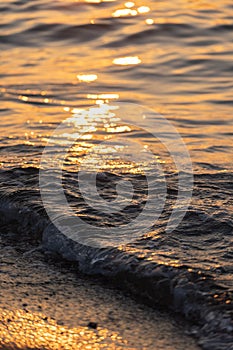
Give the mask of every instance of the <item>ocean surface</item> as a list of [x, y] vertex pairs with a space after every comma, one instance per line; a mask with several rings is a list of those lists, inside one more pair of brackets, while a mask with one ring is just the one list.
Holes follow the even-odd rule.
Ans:
[[[233, 164], [233, 5], [230, 0], [118, 1], [24, 0], [0, 2], [0, 102], [0, 206], [1, 240], [15, 232], [21, 240], [30, 239], [45, 250], [54, 251], [66, 259], [77, 261], [81, 270], [89, 274], [102, 274], [154, 306], [161, 305], [180, 313], [190, 322], [191, 332], [197, 336], [204, 349], [233, 349], [233, 310], [232, 306], [233, 284]], [[69, 139], [70, 147], [62, 165], [63, 186], [66, 199], [76, 216], [93, 229], [93, 236], [96, 227], [109, 228], [109, 239], [105, 229], [105, 245], [98, 247], [92, 241], [88, 244], [69, 238], [53, 225], [42, 204], [39, 177], [42, 153], [54, 130], [65, 120], [65, 126], [62, 133], [53, 137], [53, 143], [49, 145], [50, 158], [58, 159]], [[175, 128], [186, 146], [191, 158], [194, 181], [192, 197], [183, 219], [173, 231], [165, 230], [179, 194], [179, 174], [187, 171], [181, 155], [178, 168], [170, 151], [158, 136], [157, 115]], [[125, 225], [131, 225], [144, 210], [149, 194], [146, 173], [152, 174], [156, 170], [159, 174], [153, 188], [166, 188], [166, 199], [158, 220], [151, 224], [152, 217], [148, 214], [148, 231], [144, 234], [141, 221], [135, 229], [133, 239], [125, 231]], [[87, 202], [80, 191], [78, 173], [81, 168], [97, 174], [96, 185], [101, 201], [107, 202], [108, 210], [103, 212], [96, 202]], [[47, 191], [52, 200], [50, 209], [58, 215], [65, 214], [64, 204], [56, 199], [56, 184], [59, 174], [46, 171], [45, 179], [49, 185]], [[156, 112], [150, 114], [149, 127], [141, 128], [144, 108]], [[112, 207], [117, 196], [118, 183], [133, 184], [122, 188], [119, 207]], [[123, 102], [125, 114], [115, 116], [115, 110]], [[151, 149], [149, 156], [138, 157], [138, 146], [146, 152]], [[117, 228], [119, 235], [112, 245], [111, 230]], [[191, 193], [191, 188], [185, 188], [186, 193]], [[176, 141], [171, 150], [176, 151]], [[129, 192], [134, 188], [133, 197]], [[144, 215], [143, 224], [147, 221]]]

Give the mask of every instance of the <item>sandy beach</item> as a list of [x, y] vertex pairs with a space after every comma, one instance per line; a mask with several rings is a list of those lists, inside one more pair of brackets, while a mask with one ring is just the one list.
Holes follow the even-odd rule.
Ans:
[[124, 294], [112, 287], [106, 282], [97, 278], [93, 278], [80, 274], [75, 266], [61, 262], [53, 257], [45, 255], [38, 251], [26, 254], [18, 247], [13, 247], [2, 240], [1, 245], [0, 330], [0, 349], [120, 349], [153, 349], [180, 350], [184, 349], [195, 350], [199, 349], [194, 340], [186, 334], [187, 329], [183, 325], [181, 321], [165, 312], [154, 310], [137, 302], [129, 295]]

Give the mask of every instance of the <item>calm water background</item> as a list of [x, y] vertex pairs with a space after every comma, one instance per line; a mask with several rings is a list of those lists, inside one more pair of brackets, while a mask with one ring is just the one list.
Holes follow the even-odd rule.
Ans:
[[[232, 167], [232, 101], [233, 7], [231, 1], [139, 1], [134, 4], [117, 1], [107, 2], [94, 0], [90, 1], [10, 1], [1, 1], [1, 30], [0, 34], [1, 56], [1, 143], [6, 145], [21, 144], [40, 144], [49, 133], [51, 125], [62, 120], [68, 116], [63, 107], [73, 107], [88, 106], [103, 98], [94, 95], [108, 94], [108, 100], [129, 101], [151, 107], [168, 118], [181, 133], [188, 146], [195, 165], [222, 170]], [[81, 74], [96, 74], [98, 79], [88, 84], [76, 78]], [[116, 58], [135, 57], [130, 61], [117, 61]], [[3, 163], [8, 162], [4, 155]]]
[[[14, 201], [18, 202], [17, 191], [24, 191], [25, 199], [31, 196], [31, 189], [25, 179], [35, 174], [22, 174], [21, 185], [15, 183], [14, 168], [38, 168], [42, 149], [56, 125], [67, 117], [76, 118], [76, 128], [83, 125], [76, 115], [82, 108], [117, 101], [137, 103], [152, 108], [172, 122], [182, 136], [190, 152], [196, 177], [193, 201], [189, 213], [176, 234], [169, 236], [163, 234], [163, 224], [166, 220], [166, 215], [159, 227], [155, 227], [150, 240], [146, 239], [123, 249], [145, 261], [176, 268], [182, 267], [187, 273], [192, 270], [207, 274], [228, 294], [219, 301], [229, 306], [231, 299], [229, 295], [233, 288], [232, 249], [232, 180], [233, 128], [232, 108], [233, 102], [233, 7], [231, 0], [213, 0], [137, 1], [133, 2], [89, 0], [85, 1], [57, 0], [13, 1], [1, 1], [0, 8], [1, 17], [0, 30], [1, 121], [0, 128], [0, 159], [3, 188], [5, 197], [15, 189]], [[97, 140], [103, 140], [106, 136], [120, 133], [139, 142], [150, 144], [156, 149], [152, 139], [137, 130], [117, 129], [108, 118], [107, 122], [79, 145], [66, 162], [67, 171], [79, 162], [79, 156], [90, 150]], [[118, 159], [102, 170], [110, 170], [120, 176], [127, 177], [127, 165], [123, 172]], [[168, 164], [168, 173], [172, 176], [173, 169], [169, 169], [169, 160], [156, 150], [161, 163]], [[107, 161], [92, 154], [93, 162]], [[84, 124], [91, 124], [87, 117]], [[111, 153], [104, 157], [111, 158]], [[122, 260], [127, 265], [130, 261]], [[217, 295], [215, 286], [213, 294]]]

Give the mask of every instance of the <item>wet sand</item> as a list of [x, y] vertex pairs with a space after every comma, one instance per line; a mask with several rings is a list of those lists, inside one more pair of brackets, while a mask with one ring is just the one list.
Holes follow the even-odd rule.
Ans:
[[97, 278], [93, 278], [80, 274], [74, 266], [45, 255], [37, 251], [25, 255], [20, 248], [14, 247], [2, 241], [0, 245], [1, 252], [0, 310], [0, 349], [138, 349], [195, 350], [199, 349], [194, 340], [186, 334], [187, 328], [175, 317], [161, 311], [154, 310], [137, 302], [129, 295], [117, 290], [106, 282]]

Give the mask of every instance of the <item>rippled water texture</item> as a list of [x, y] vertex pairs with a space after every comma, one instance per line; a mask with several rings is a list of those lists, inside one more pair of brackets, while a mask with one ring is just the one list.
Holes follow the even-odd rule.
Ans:
[[[153, 1], [148, 0], [131, 2], [91, 0], [83, 1], [60, 0], [52, 1], [45, 0], [25, 1], [2, 0], [0, 4], [0, 75], [1, 79], [0, 96], [0, 150], [1, 212], [4, 225], [10, 224], [11, 214], [15, 216], [24, 231], [34, 229], [42, 234], [47, 222], [39, 199], [38, 170], [42, 151], [55, 127], [67, 117], [75, 129], [73, 137], [86, 128], [88, 132], [71, 148], [64, 165], [66, 195], [78, 215], [85, 219], [103, 224], [110, 220], [112, 225], [119, 225], [119, 220], [130, 221], [129, 212], [123, 212], [121, 217], [104, 217], [86, 207], [76, 189], [77, 180], [75, 172], [88, 153], [89, 159], [86, 165], [90, 171], [98, 166], [108, 185], [106, 190], [100, 178], [100, 190], [105, 190], [103, 197], [109, 195], [110, 184], [118, 180], [134, 181], [138, 193], [134, 203], [142, 205], [145, 198], [143, 172], [133, 161], [124, 161], [125, 145], [117, 137], [149, 147], [154, 153], [156, 161], [164, 170], [167, 177], [168, 197], [165, 209], [159, 221], [147, 236], [127, 246], [104, 252], [96, 250], [89, 252], [77, 245], [68, 243], [59, 233], [49, 229], [44, 233], [44, 244], [71, 259], [78, 260], [82, 269], [87, 272], [95, 272], [117, 277], [118, 281], [150, 300], [158, 298], [193, 321], [201, 322], [204, 334], [228, 332], [228, 338], [202, 341], [209, 348], [219, 350], [225, 340], [224, 349], [232, 349], [232, 306], [233, 277], [232, 204], [233, 176], [232, 172], [233, 136], [232, 100], [233, 88], [233, 7], [231, 0], [195, 0]], [[188, 148], [193, 164], [195, 185], [190, 208], [180, 226], [170, 235], [164, 232], [170, 209], [177, 194], [176, 171], [168, 153], [151, 135], [137, 127], [138, 121], [135, 115], [135, 125], [130, 126], [123, 122], [117, 123], [110, 111], [103, 120], [99, 115], [91, 118], [88, 109], [95, 104], [96, 108], [116, 101], [139, 104], [151, 108], [169, 120], [180, 133]], [[41, 216], [35, 229], [28, 218], [28, 207]], [[62, 146], [67, 137], [66, 133], [55, 141]], [[101, 146], [101, 141], [109, 140], [110, 147]], [[151, 170], [154, 164], [142, 164]], [[220, 323], [214, 323], [213, 318], [218, 318]], [[217, 310], [223, 315], [211, 313]], [[115, 152], [123, 157], [114, 157]], [[143, 283], [145, 290], [139, 288]], [[99, 148], [92, 148], [100, 143]]]
[[[67, 117], [74, 107], [87, 106], [97, 102], [115, 100], [135, 102], [151, 107], [171, 120], [182, 134], [190, 150], [194, 162], [204, 168], [223, 170], [232, 166], [232, 92], [233, 10], [231, 1], [149, 1], [125, 2], [91, 0], [86, 2], [65, 0], [49, 1], [10, 1], [1, 1], [0, 7], [1, 17], [0, 37], [1, 53], [1, 131], [2, 145], [25, 144], [41, 144], [55, 123]], [[12, 149], [12, 163], [15, 154]], [[2, 163], [6, 161], [5, 154]]]

